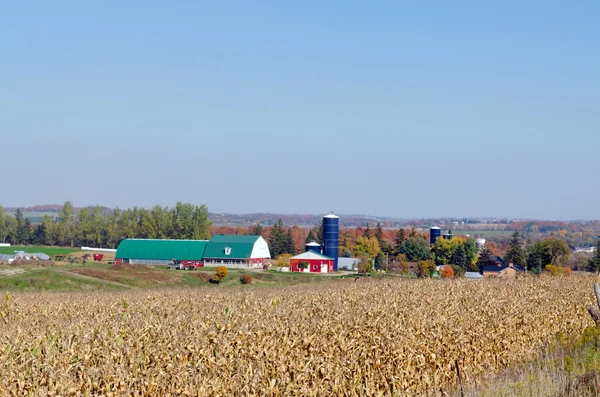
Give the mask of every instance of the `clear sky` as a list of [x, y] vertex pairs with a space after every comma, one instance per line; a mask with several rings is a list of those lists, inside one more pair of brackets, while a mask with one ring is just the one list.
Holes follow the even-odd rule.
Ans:
[[338, 213], [403, 217], [496, 216], [559, 219], [600, 218], [600, 4], [597, 0], [565, 1], [248, 1], [244, 2], [62, 1], [0, 3], [0, 140], [2, 172], [0, 202], [6, 206], [24, 206], [72, 201], [78, 206], [97, 204], [117, 207], [171, 205], [179, 200], [208, 205], [211, 212]]

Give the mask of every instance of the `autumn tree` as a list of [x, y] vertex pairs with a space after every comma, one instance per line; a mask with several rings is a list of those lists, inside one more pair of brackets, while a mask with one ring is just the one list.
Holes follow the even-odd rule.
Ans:
[[430, 255], [430, 247], [428, 242], [422, 238], [414, 236], [409, 238], [405, 241], [403, 243], [400, 249], [400, 253], [405, 255], [409, 262], [414, 262], [429, 259]]
[[397, 232], [396, 233], [395, 240], [394, 238], [395, 246], [396, 250], [399, 251], [399, 250], [406, 238], [405, 230], [403, 228], [399, 228]]
[[439, 274], [442, 279], [454, 279], [454, 271], [451, 266], [443, 266], [441, 269]]
[[367, 239], [371, 238], [371, 232], [369, 223], [367, 223], [365, 231], [363, 235], [363, 237]]
[[415, 269], [417, 276], [423, 278], [428, 278], [432, 276], [434, 274], [436, 266], [433, 260], [422, 260], [417, 263], [417, 265]]
[[441, 266], [446, 265], [451, 263], [455, 252], [458, 247], [463, 245], [463, 241], [457, 237], [452, 239], [437, 239], [435, 244], [431, 247], [431, 252], [433, 256], [435, 262], [437, 266]]
[[218, 266], [216, 269], [215, 277], [219, 282], [221, 281], [227, 276], [228, 272], [228, 268], [225, 266]]
[[512, 236], [504, 259], [506, 263], [512, 263], [515, 265], [525, 267], [527, 263], [526, 253], [523, 247], [518, 231], [515, 231]]
[[380, 250], [379, 244], [376, 238], [372, 237], [371, 238], [359, 237], [356, 242], [353, 248], [353, 252], [356, 257], [362, 257], [364, 256], [370, 259], [374, 259], [376, 257]]

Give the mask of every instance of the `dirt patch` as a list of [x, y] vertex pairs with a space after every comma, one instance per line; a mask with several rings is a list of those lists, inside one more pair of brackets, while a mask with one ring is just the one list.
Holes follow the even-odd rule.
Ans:
[[18, 259], [13, 260], [10, 264], [6, 262], [0, 262], [1, 266], [20, 266], [35, 267], [54, 266], [54, 262], [50, 260], [34, 260]]
[[11, 276], [23, 273], [27, 270], [26, 269], [10, 268], [0, 268], [0, 276]]

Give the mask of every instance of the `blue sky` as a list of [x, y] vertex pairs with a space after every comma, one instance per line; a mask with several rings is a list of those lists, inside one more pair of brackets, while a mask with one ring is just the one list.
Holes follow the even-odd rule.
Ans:
[[[0, 121], [3, 173], [0, 202], [8, 207], [74, 201], [75, 205], [133, 206], [172, 205], [178, 200], [207, 205], [212, 212], [355, 213], [411, 218], [449, 216], [498, 216], [555, 219], [599, 218], [600, 80], [600, 2], [585, 1], [571, 2], [535, 1], [377, 2], [332, 1], [274, 2], [132, 2], [6, 2], [0, 5]], [[24, 181], [38, 188], [14, 188]]]

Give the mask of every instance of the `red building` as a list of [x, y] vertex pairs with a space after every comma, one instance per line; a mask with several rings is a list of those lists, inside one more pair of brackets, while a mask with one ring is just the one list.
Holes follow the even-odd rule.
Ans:
[[[290, 258], [290, 263], [289, 267], [290, 271], [295, 272], [329, 273], [334, 271], [334, 259], [312, 251], [308, 251], [304, 253]], [[306, 264], [306, 268], [303, 268], [300, 264], [302, 263]]]

